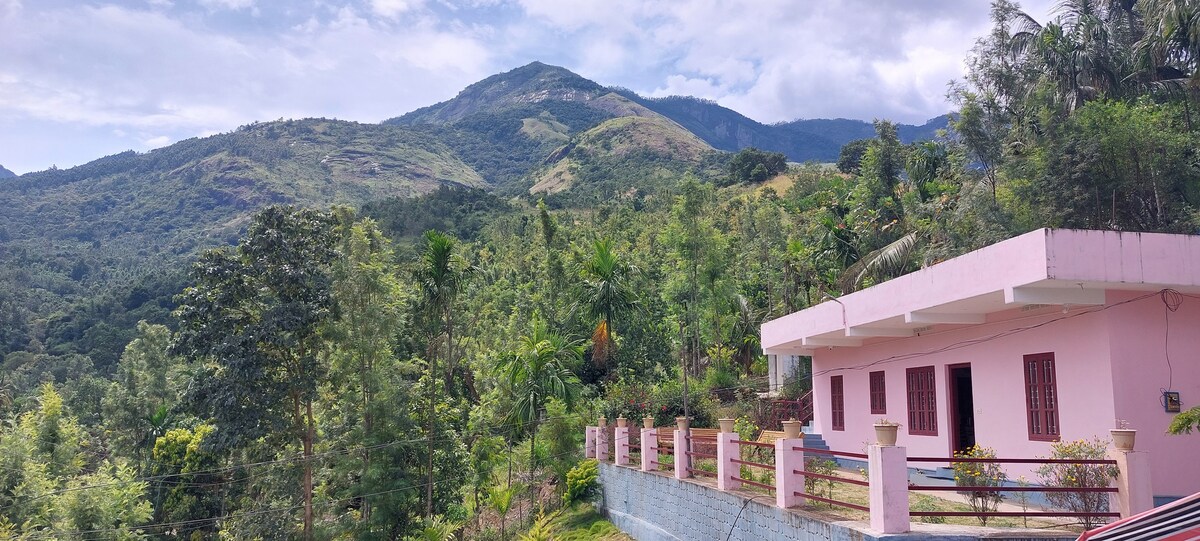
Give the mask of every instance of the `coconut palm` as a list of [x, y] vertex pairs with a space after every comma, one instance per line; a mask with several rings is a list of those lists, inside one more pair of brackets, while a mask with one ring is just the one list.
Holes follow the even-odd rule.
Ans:
[[592, 336], [592, 361], [598, 366], [603, 366], [614, 351], [613, 336], [613, 322], [638, 306], [631, 282], [636, 269], [624, 263], [614, 251], [611, 240], [607, 239], [599, 239], [594, 242], [590, 256], [583, 264], [579, 274], [583, 281], [582, 294], [571, 311], [581, 310], [584, 316], [595, 324]]
[[508, 416], [509, 421], [528, 428], [530, 435], [530, 475], [534, 473], [536, 465], [536, 436], [538, 425], [545, 414], [547, 402], [553, 398], [566, 403], [568, 410], [572, 409], [581, 389], [581, 383], [572, 371], [572, 366], [581, 361], [584, 349], [582, 342], [565, 338], [548, 330], [544, 321], [535, 315], [530, 334], [520, 338], [517, 347], [501, 361], [501, 369], [513, 395], [513, 402]]
[[1194, 89], [1198, 65], [1200, 61], [1200, 3], [1195, 0], [1140, 0], [1139, 9], [1144, 15], [1145, 35], [1136, 43], [1136, 51], [1139, 63], [1147, 79], [1157, 85], [1171, 90]]
[[[1055, 91], [1055, 98], [1069, 114], [1090, 100], [1103, 96], [1121, 96], [1135, 71], [1131, 47], [1141, 35], [1141, 25], [1134, 12], [1119, 2], [1099, 0], [1062, 0], [1055, 9], [1056, 19], [1042, 26], [1028, 15], [1016, 9], [1012, 14], [1017, 31], [1012, 36], [1014, 52], [1030, 61], [1028, 68]], [[1033, 85], [1028, 89], [1035, 93], [1039, 85]]]

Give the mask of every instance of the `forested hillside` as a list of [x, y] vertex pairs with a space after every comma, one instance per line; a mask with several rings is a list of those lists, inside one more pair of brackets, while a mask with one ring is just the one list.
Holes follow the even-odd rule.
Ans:
[[[53, 170], [0, 181], [6, 208], [0, 216], [0, 415], [0, 539], [445, 539], [457, 531], [467, 539], [512, 539], [539, 514], [595, 497], [595, 482], [579, 452], [585, 419], [652, 416], [662, 426], [684, 411], [683, 374], [690, 376], [688, 406], [696, 427], [732, 416], [748, 431], [766, 424], [758, 330], [763, 321], [1043, 226], [1174, 232], [1198, 231], [1200, 192], [1193, 84], [1200, 52], [1191, 24], [1200, 14], [1175, 1], [1068, 2], [1056, 22], [1039, 22], [1002, 0], [993, 5], [993, 30], [979, 40], [952, 95], [958, 106], [948, 137], [907, 143], [895, 123], [876, 121], [867, 139], [840, 147], [838, 165], [788, 165], [782, 154], [754, 149], [723, 153], [681, 120], [641, 102], [541, 67], [464, 91], [463, 96], [379, 126], [324, 120], [267, 122], [145, 154], [124, 153], [69, 170]], [[803, 376], [785, 386], [790, 397], [807, 389]]]

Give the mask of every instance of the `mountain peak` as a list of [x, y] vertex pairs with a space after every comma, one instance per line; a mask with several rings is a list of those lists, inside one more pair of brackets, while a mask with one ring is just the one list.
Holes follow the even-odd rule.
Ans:
[[16, 174], [11, 171], [0, 165], [0, 179], [5, 178], [9, 178], [17, 176]]
[[565, 68], [535, 61], [523, 66], [488, 77], [465, 88], [453, 99], [413, 111], [402, 116], [384, 122], [409, 125], [416, 124], [449, 124], [479, 112], [494, 111], [514, 105], [551, 101], [586, 102], [608, 92], [604, 87]]

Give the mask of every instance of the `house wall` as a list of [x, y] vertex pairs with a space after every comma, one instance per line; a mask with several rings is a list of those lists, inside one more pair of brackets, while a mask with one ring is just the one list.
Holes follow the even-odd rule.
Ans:
[[[1074, 439], [1106, 436], [1113, 423], [1112, 380], [1109, 359], [1107, 312], [1085, 313], [1092, 308], [1077, 308], [1065, 315], [1058, 305], [1025, 311], [1014, 310], [991, 315], [986, 323], [908, 338], [888, 339], [858, 347], [819, 349], [813, 355], [815, 411], [814, 430], [821, 434], [831, 449], [859, 452], [874, 438], [872, 425], [880, 416], [903, 424], [897, 444], [907, 447], [909, 456], [948, 456], [952, 453], [947, 365], [967, 363], [971, 364], [976, 443], [994, 449], [1002, 457], [1050, 456], [1050, 443], [1028, 439], [1023, 355], [1046, 352], [1054, 352], [1060, 404], [1060, 425], [1063, 438]], [[935, 365], [938, 432], [937, 436], [909, 435], [905, 369]], [[830, 422], [829, 377], [842, 374], [845, 393], [845, 431], [832, 431]], [[885, 370], [887, 414], [871, 415], [869, 401], [869, 371]], [[1023, 475], [1036, 482], [1030, 467], [1015, 466], [1008, 470], [1012, 478]], [[1014, 332], [1020, 328], [1036, 325], [1040, 327]]]
[[[1180, 391], [1184, 409], [1200, 403], [1200, 334], [1200, 298], [1184, 296], [1177, 312], [1168, 312], [1159, 296], [1150, 297], [1110, 309], [1109, 328], [1113, 380], [1119, 383], [1114, 397], [1115, 417], [1126, 421], [1138, 431], [1136, 447], [1150, 452], [1152, 459], [1152, 479], [1154, 494], [1162, 496], [1187, 496], [1200, 490], [1200, 435], [1169, 435], [1164, 432], [1175, 414], [1165, 412], [1160, 400], [1162, 389]], [[1109, 304], [1137, 298], [1145, 293], [1109, 292]], [[1166, 351], [1171, 355], [1168, 367]]]

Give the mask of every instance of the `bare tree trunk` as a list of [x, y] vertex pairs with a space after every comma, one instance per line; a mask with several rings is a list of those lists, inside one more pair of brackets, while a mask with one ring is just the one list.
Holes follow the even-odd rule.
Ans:
[[[530, 465], [530, 505], [531, 515], [534, 508], [535, 499], [538, 494], [536, 483], [536, 448], [535, 443], [538, 423], [538, 419], [535, 418], [531, 428], [530, 454], [531, 452], [529, 467]], [[540, 416], [540, 414], [535, 414], [535, 417]]]
[[313, 467], [312, 463], [313, 449], [313, 444], [315, 437], [315, 427], [311, 400], [305, 402], [306, 410], [306, 424], [303, 443], [304, 463], [304, 538], [310, 541], [314, 538], [313, 527]]
[[[369, 374], [373, 366], [373, 364], [369, 358], [364, 360], [363, 370], [360, 376], [360, 384], [362, 388], [364, 438], [368, 443], [372, 442], [373, 426], [373, 418], [370, 405], [371, 399], [369, 384]], [[368, 477], [371, 459], [369, 447], [363, 450], [363, 463], [360, 483]], [[361, 516], [360, 520], [366, 522], [370, 520], [371, 508], [368, 498], [364, 496], [362, 503]]]
[[427, 465], [426, 501], [425, 518], [433, 518], [433, 493], [434, 473], [433, 466], [435, 423], [435, 408], [436, 384], [438, 377], [436, 369], [436, 353], [435, 348], [431, 348], [430, 363], [430, 385], [427, 409], [427, 423], [428, 427], [427, 442]]

